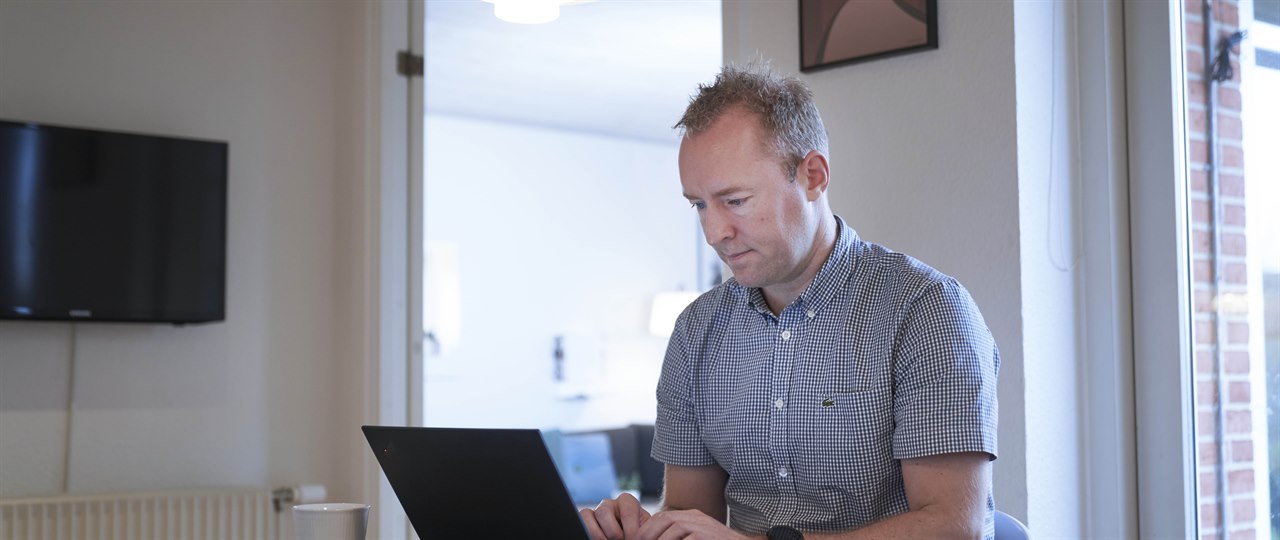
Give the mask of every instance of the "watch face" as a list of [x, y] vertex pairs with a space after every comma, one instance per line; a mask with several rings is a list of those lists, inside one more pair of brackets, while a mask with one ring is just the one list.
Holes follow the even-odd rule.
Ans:
[[768, 540], [804, 540], [803, 534], [799, 531], [789, 526], [783, 525], [771, 527], [767, 533]]

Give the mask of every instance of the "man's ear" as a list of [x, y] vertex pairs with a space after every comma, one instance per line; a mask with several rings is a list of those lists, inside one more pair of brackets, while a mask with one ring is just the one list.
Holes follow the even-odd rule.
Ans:
[[825, 155], [815, 150], [808, 153], [798, 164], [796, 172], [796, 179], [804, 186], [808, 201], [815, 201], [826, 191], [829, 185], [829, 166]]

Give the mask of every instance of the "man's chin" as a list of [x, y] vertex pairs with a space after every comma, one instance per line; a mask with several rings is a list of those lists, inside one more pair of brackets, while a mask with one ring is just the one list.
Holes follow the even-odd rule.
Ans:
[[763, 284], [762, 280], [748, 272], [741, 273], [730, 268], [733, 273], [734, 279], [741, 285], [750, 288], [760, 288]]

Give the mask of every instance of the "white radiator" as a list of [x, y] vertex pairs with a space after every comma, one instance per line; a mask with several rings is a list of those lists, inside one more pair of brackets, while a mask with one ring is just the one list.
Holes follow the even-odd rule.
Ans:
[[207, 489], [188, 491], [170, 491], [0, 499], [0, 540], [232, 540], [245, 539], [282, 540], [293, 535], [288, 503], [281, 504], [285, 512], [276, 512], [272, 491], [263, 489]]

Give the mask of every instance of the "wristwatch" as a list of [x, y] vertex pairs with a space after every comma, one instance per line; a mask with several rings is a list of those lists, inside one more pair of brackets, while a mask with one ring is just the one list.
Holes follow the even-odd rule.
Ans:
[[771, 528], [767, 531], [766, 536], [768, 540], [804, 540], [804, 535], [798, 530], [790, 526], [784, 525], [779, 525]]

